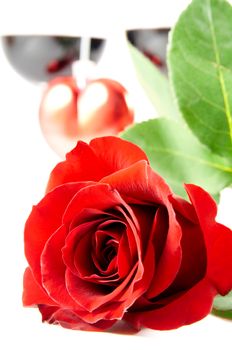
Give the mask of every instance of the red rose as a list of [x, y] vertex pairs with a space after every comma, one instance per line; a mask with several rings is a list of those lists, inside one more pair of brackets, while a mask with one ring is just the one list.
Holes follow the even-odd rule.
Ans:
[[138, 329], [142, 326], [158, 329], [169, 329], [192, 323], [204, 317], [210, 312], [214, 296], [218, 293], [225, 295], [232, 287], [232, 231], [215, 221], [216, 205], [212, 198], [202, 189], [193, 185], [186, 185], [190, 203], [174, 195], [162, 178], [150, 168], [146, 155], [137, 146], [115, 137], [105, 137], [92, 140], [89, 145], [79, 142], [74, 150], [67, 155], [66, 161], [59, 163], [51, 173], [47, 193], [38, 205], [34, 206], [25, 226], [25, 252], [29, 265], [25, 272], [23, 301], [25, 306], [37, 305], [42, 313], [43, 320], [70, 328], [77, 329], [94, 330], [108, 328], [116, 321], [122, 319], [132, 324]]

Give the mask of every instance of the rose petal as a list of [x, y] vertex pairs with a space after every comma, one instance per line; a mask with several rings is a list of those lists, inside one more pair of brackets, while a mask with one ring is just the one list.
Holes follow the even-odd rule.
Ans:
[[97, 181], [103, 177], [106, 171], [103, 169], [104, 165], [98, 158], [92, 149], [87, 144], [82, 141], [79, 141], [74, 149], [66, 155], [66, 160], [62, 162], [58, 163], [51, 173], [48, 183], [46, 192], [50, 191], [56, 187], [66, 183], [72, 182], [89, 181]]
[[119, 280], [119, 277], [117, 271], [117, 262], [116, 255], [111, 261], [108, 266], [107, 269], [102, 271], [100, 265], [98, 268], [98, 262], [95, 262], [96, 257], [93, 257], [93, 260], [98, 269], [99, 269], [100, 273], [91, 275], [84, 279], [89, 280], [100, 284], [115, 285], [115, 282]]
[[180, 197], [177, 196], [173, 194], [174, 195], [170, 195], [169, 199], [173, 206], [174, 210], [190, 221], [194, 223], [198, 223], [198, 219], [197, 218], [196, 213], [193, 206], [188, 202]]
[[[70, 294], [77, 303], [81, 305], [90, 312], [105, 304], [109, 302], [115, 301], [120, 302], [122, 298], [121, 294], [123, 291], [123, 295], [127, 295], [131, 292], [131, 288], [133, 284], [128, 285], [129, 282], [134, 275], [138, 267], [135, 265], [126, 278], [115, 288], [99, 285], [83, 280], [72, 274], [72, 272], [67, 268], [66, 275], [66, 285], [68, 290]], [[120, 294], [120, 298], [118, 297]]]
[[76, 330], [95, 331], [101, 331], [105, 329], [110, 328], [116, 321], [117, 320], [107, 321], [109, 320], [104, 320], [91, 324], [87, 323], [84, 321], [79, 317], [78, 316], [74, 310], [71, 310], [54, 307], [49, 307], [45, 305], [41, 305], [40, 304], [39, 309], [42, 315], [42, 318], [43, 322], [47, 322], [51, 324], [60, 324], [62, 327]]
[[53, 318], [53, 314], [60, 309], [57, 305], [57, 307], [41, 304], [37, 306], [42, 316], [42, 322], [55, 323], [54, 319]]
[[32, 211], [25, 225], [24, 237], [25, 249], [25, 254], [29, 264], [31, 266], [34, 276], [39, 283], [41, 283], [40, 258], [42, 252], [45, 244], [49, 238], [59, 227], [62, 223], [62, 217], [65, 210], [72, 197], [83, 187], [87, 186], [89, 182], [85, 183], [74, 183], [61, 186], [46, 195], [37, 205], [33, 207]]
[[154, 172], [145, 160], [141, 160], [136, 163], [125, 169], [120, 170], [112, 174], [101, 179], [100, 183], [107, 183], [111, 185], [111, 187], [116, 189], [125, 200], [127, 203], [132, 204], [148, 203], [149, 204], [164, 204], [168, 201], [168, 197], [171, 193], [171, 190], [162, 178], [158, 174]]
[[160, 206], [157, 210], [154, 219], [153, 223], [151, 227], [151, 235], [153, 238], [152, 243], [154, 247], [155, 253], [155, 261], [157, 265], [158, 265], [160, 258], [162, 255], [165, 245], [167, 238], [169, 226], [169, 222], [168, 213], [166, 208], [162, 206]]
[[207, 261], [206, 250], [203, 235], [199, 225], [194, 224], [186, 219], [182, 215], [177, 214], [177, 220], [181, 226], [182, 232], [181, 244], [182, 252], [182, 260], [180, 268], [176, 277], [173, 283], [170, 287], [170, 291], [167, 291], [168, 295], [172, 295], [176, 292], [182, 291], [190, 288], [198, 282], [205, 276], [207, 265]]
[[138, 222], [139, 230], [138, 228], [138, 232], [140, 239], [141, 243], [142, 257], [147, 250], [147, 246], [151, 236], [154, 219], [157, 209], [157, 205], [138, 205], [140, 204], [135, 205], [135, 204], [130, 205], [130, 206]]
[[111, 327], [118, 320], [101, 320], [97, 322], [93, 323], [88, 323], [84, 321], [72, 310], [66, 310], [60, 309], [53, 314], [53, 318], [56, 323], [58, 322], [62, 327], [71, 329], [75, 330], [96, 331], [101, 331]]
[[118, 192], [110, 187], [109, 185], [105, 184], [95, 184], [84, 188], [77, 193], [72, 199], [68, 205], [64, 214], [63, 219], [63, 223], [68, 223], [80, 214], [81, 211], [85, 209], [92, 208], [104, 211], [108, 209], [114, 208], [115, 206], [123, 204], [123, 201], [120, 196]]
[[159, 330], [166, 330], [173, 329], [196, 322], [203, 318], [210, 313], [212, 307], [213, 299], [216, 294], [216, 290], [208, 280], [204, 279], [197, 284], [185, 293], [182, 294], [164, 307], [148, 311], [134, 312], [129, 312], [125, 314], [124, 318], [138, 329], [142, 326]]
[[125, 202], [124, 207], [117, 208], [122, 213], [124, 218], [126, 219], [127, 227], [126, 233], [128, 242], [128, 246], [130, 251], [131, 261], [136, 261], [136, 259], [142, 260], [141, 259], [142, 251], [141, 247], [141, 243], [140, 239], [139, 230], [140, 229], [138, 221], [131, 208], [130, 208]]
[[[134, 303], [137, 298], [141, 296], [141, 288], [135, 288], [136, 281], [141, 279], [141, 277], [144, 273], [142, 264], [139, 264], [137, 271], [135, 275], [132, 274], [129, 279], [127, 288], [123, 288], [116, 296], [115, 301], [113, 298], [109, 300], [105, 299], [103, 304], [95, 309], [91, 311], [84, 311], [78, 312], [79, 316], [87, 322], [93, 323], [103, 319], [113, 320], [114, 319], [122, 319], [123, 316], [126, 310]], [[112, 294], [109, 296], [112, 297]]]
[[190, 199], [195, 209], [201, 227], [203, 232], [207, 251], [207, 275], [208, 277], [217, 289], [218, 293], [224, 295], [228, 293], [232, 288], [232, 260], [231, 256], [232, 248], [232, 231], [228, 228], [220, 224], [215, 222], [216, 212], [217, 214], [217, 208], [216, 204], [209, 194], [199, 187], [194, 185], [186, 185], [186, 189]]
[[136, 145], [128, 141], [123, 140], [120, 138], [112, 136], [107, 137], [95, 138], [90, 142], [90, 146], [94, 151], [95, 153], [104, 164], [107, 169], [107, 174], [106, 172], [104, 176], [108, 175], [121, 169], [126, 168], [139, 161], [139, 160], [143, 160], [148, 161], [146, 154]]
[[61, 250], [64, 245], [65, 240], [66, 236], [66, 228], [62, 225], [49, 239], [46, 244], [42, 253], [41, 258], [42, 283], [48, 294], [54, 299], [55, 299], [60, 306], [69, 307], [77, 307], [76, 303], [71, 297], [67, 291], [65, 284], [65, 271], [66, 269], [62, 258], [62, 254]]
[[156, 265], [155, 262], [155, 252], [154, 243], [153, 245], [155, 230], [153, 230], [150, 235], [148, 243], [146, 249], [145, 254], [143, 254], [143, 262], [142, 260], [143, 268], [143, 273], [142, 277], [139, 281], [135, 283], [134, 289], [138, 294], [138, 298], [146, 292], [151, 282], [154, 277]]
[[121, 239], [119, 245], [117, 260], [118, 262], [118, 271], [120, 278], [124, 278], [129, 272], [131, 268], [132, 264], [132, 256], [131, 256], [129, 247], [128, 238], [127, 234], [124, 234]]
[[[176, 219], [175, 214], [172, 207], [169, 205], [167, 206], [168, 214], [169, 226], [165, 244], [162, 250], [161, 256], [157, 262], [155, 275], [152, 281], [148, 291], [146, 294], [148, 298], [153, 298], [162, 292], [169, 287], [175, 278], [179, 270], [181, 262], [182, 256], [181, 245], [181, 241], [182, 233], [181, 228]], [[154, 237], [158, 237], [165, 236], [165, 220], [163, 215], [163, 211], [158, 210], [154, 221], [154, 225], [153, 230], [155, 230]], [[160, 255], [160, 251], [155, 248], [156, 255]], [[163, 243], [159, 242], [161, 244], [160, 248], [162, 247]], [[153, 244], [156, 244], [155, 240]]]
[[109, 214], [111, 216], [113, 214], [110, 214], [106, 211], [99, 210], [94, 208], [85, 208], [80, 211], [80, 212], [73, 217], [68, 225], [69, 227], [69, 231], [73, 230], [75, 228], [80, 225], [84, 223], [101, 219], [104, 224], [105, 217], [106, 218], [108, 218]]
[[128, 166], [139, 160], [143, 159], [147, 160], [145, 153], [137, 146], [129, 142], [116, 137], [104, 137], [92, 140], [89, 146], [80, 140], [75, 148], [71, 152], [66, 155], [66, 160], [58, 164], [51, 173], [47, 188], [47, 192], [59, 185], [69, 182], [84, 181], [88, 180], [97, 181], [113, 172]]
[[73, 273], [83, 277], [87, 275], [92, 274], [96, 272], [94, 264], [92, 263], [91, 254], [92, 236], [94, 233], [98, 224], [103, 220], [101, 219], [90, 222], [86, 222], [79, 225], [68, 234], [62, 248], [63, 264], [65, 264]]
[[34, 278], [30, 268], [29, 267], [25, 270], [24, 274], [23, 285], [23, 305], [25, 306], [29, 306], [41, 304], [56, 305], [56, 302], [49, 297], [46, 292], [36, 281]]

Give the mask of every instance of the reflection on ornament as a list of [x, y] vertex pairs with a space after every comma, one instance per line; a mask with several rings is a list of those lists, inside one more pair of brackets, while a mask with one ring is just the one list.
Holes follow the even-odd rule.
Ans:
[[87, 83], [84, 89], [80, 90], [77, 86], [75, 79], [72, 77], [61, 77], [55, 79], [49, 83], [43, 95], [40, 107], [40, 123], [42, 131], [49, 145], [63, 158], [67, 152], [73, 148], [78, 140], [88, 141], [95, 137], [107, 135], [116, 135], [133, 122], [134, 117], [134, 113], [128, 101], [128, 94], [125, 88], [117, 82], [109, 79], [101, 79], [93, 80]]

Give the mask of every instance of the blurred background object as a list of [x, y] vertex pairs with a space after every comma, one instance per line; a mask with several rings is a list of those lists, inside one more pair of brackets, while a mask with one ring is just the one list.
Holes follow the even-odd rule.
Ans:
[[[174, 8], [169, 1], [163, 1], [155, 6], [154, 1], [146, 1], [142, 2], [120, 1], [116, 3], [104, 1], [68, 1], [59, 5], [52, 1], [41, 7], [23, 0], [17, 3], [5, 2], [4, 17], [0, 12], [0, 30], [2, 51], [6, 57], [9, 64], [16, 74], [31, 84], [33, 89], [41, 89], [40, 101], [35, 101], [37, 107], [41, 130], [48, 143], [57, 154], [63, 158], [66, 152], [73, 148], [78, 140], [88, 141], [93, 137], [117, 134], [132, 123], [156, 117], [156, 111], [138, 82], [128, 49], [127, 40], [138, 49], [157, 67], [166, 74], [166, 51], [169, 29], [181, 11], [188, 1], [177, 1]], [[6, 21], [12, 14], [12, 10], [20, 15], [20, 21]], [[28, 96], [23, 95], [23, 86], [20, 92], [22, 96], [21, 104], [28, 108]], [[105, 94], [104, 101], [100, 95], [104, 89]], [[95, 79], [98, 83], [94, 84]]]
[[[116, 135], [135, 121], [147, 119], [155, 116], [155, 112], [138, 83], [128, 53], [127, 40], [140, 50], [148, 59], [162, 71], [166, 73], [166, 50], [169, 28], [158, 29], [152, 28], [150, 29], [136, 29], [118, 33], [111, 38], [104, 39], [100, 38], [57, 36], [20, 35], [2, 36], [2, 47], [9, 63], [17, 73], [32, 84], [41, 85], [41, 100], [38, 113], [42, 132], [48, 143], [57, 154], [63, 158], [67, 152], [73, 148], [78, 140], [89, 141], [94, 137], [108, 135]], [[150, 108], [150, 111], [146, 117], [146, 109]], [[136, 90], [139, 97], [135, 96]]]
[[[3, 49], [10, 63], [18, 73], [27, 79], [36, 82], [48, 81], [57, 76], [70, 76], [72, 73], [72, 63], [80, 59], [80, 49], [81, 37], [55, 36], [23, 35], [8, 35], [2, 37], [2, 41]], [[166, 28], [156, 29], [136, 29], [126, 31], [127, 39], [158, 67], [164, 67], [166, 63], [166, 50], [167, 46], [169, 29]], [[104, 52], [104, 48], [106, 39], [96, 38], [91, 38], [89, 60], [97, 63]]]
[[[3, 49], [10, 63], [17, 72], [27, 79], [36, 82], [48, 81], [57, 76], [70, 76], [72, 73], [72, 63], [80, 58], [80, 37], [54, 36], [24, 35], [3, 36], [2, 39]], [[90, 56], [90, 60], [96, 62], [98, 61], [104, 46], [105, 39], [91, 38]]]
[[[102, 1], [68, 1], [59, 4], [51, 0], [43, 5], [26, 1], [14, 2], [10, 1], [4, 1], [4, 11], [0, 12], [0, 29], [2, 49], [10, 65], [18, 76], [22, 77], [32, 85], [34, 89], [41, 89], [41, 101], [36, 102], [41, 129], [49, 145], [63, 158], [66, 152], [72, 148], [77, 140], [81, 139], [87, 141], [92, 137], [109, 134], [116, 134], [132, 123], [152, 118], [157, 114], [139, 83], [128, 51], [127, 40], [140, 50], [149, 60], [166, 74], [166, 50], [169, 28], [173, 25], [182, 9], [187, 5], [189, 1], [181, 0], [175, 1], [175, 5], [169, 0], [164, 0], [158, 4], [153, 1], [133, 2], [120, 0], [116, 2]], [[103, 102], [101, 107], [98, 93], [94, 95], [93, 88], [100, 85], [91, 84], [91, 88], [86, 89], [89, 83], [97, 79], [107, 79], [115, 81], [114, 86], [110, 83], [105, 90], [109, 99]], [[21, 103], [27, 109], [29, 104], [22, 85], [20, 93], [22, 97]], [[83, 44], [89, 40], [88, 46], [83, 58]], [[18, 14], [18, 20], [14, 20], [14, 14]], [[111, 113], [111, 118], [106, 117], [106, 113]], [[119, 109], [119, 101], [124, 107]], [[109, 119], [112, 120], [109, 128]], [[24, 122], [22, 117], [22, 126]]]
[[77, 140], [88, 142], [95, 137], [111, 135], [116, 135], [133, 122], [134, 118], [133, 107], [130, 107], [128, 101], [128, 94], [125, 88], [119, 83], [110, 79], [104, 79], [90, 80], [81, 90], [78, 86], [78, 76], [76, 81], [74, 77], [71, 76], [67, 77], [59, 77], [49, 82], [44, 93], [41, 101], [39, 114], [41, 129], [49, 145], [63, 158], [68, 151], [75, 147]]

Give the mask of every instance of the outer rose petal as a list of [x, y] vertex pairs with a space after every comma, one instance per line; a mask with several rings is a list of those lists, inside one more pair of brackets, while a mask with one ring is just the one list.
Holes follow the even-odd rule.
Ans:
[[105, 173], [104, 165], [98, 158], [91, 148], [87, 144], [82, 141], [79, 141], [74, 149], [66, 155], [66, 160], [57, 164], [51, 173], [47, 187], [46, 192], [50, 191], [56, 187], [69, 182], [76, 182], [93, 180], [94, 181], [98, 181]]
[[25, 254], [29, 264], [32, 269], [35, 278], [41, 283], [40, 258], [42, 252], [45, 244], [49, 238], [57, 229], [62, 223], [62, 216], [68, 204], [72, 198], [81, 188], [91, 184], [91, 182], [72, 183], [61, 186], [46, 195], [37, 205], [33, 207], [32, 211], [25, 224], [24, 238]]
[[176, 277], [169, 290], [167, 291], [168, 295], [173, 295], [177, 292], [183, 291], [191, 288], [201, 280], [205, 276], [207, 267], [207, 256], [205, 244], [203, 234], [199, 224], [195, 224], [182, 216], [176, 213], [177, 218], [182, 230], [181, 249], [182, 247], [182, 259], [180, 268]]
[[145, 203], [154, 205], [154, 203], [159, 204], [163, 204], [165, 205], [170, 202], [168, 200], [168, 196], [172, 193], [171, 190], [164, 180], [156, 173], [152, 169], [149, 165], [146, 160], [140, 160], [129, 167], [125, 169], [122, 169], [110, 175], [103, 178], [100, 182], [109, 184], [118, 191], [123, 198], [125, 198], [127, 203], [134, 204]]
[[141, 149], [136, 145], [128, 141], [123, 140], [120, 138], [112, 136], [96, 138], [90, 142], [90, 146], [94, 151], [97, 156], [103, 161], [107, 168], [108, 172], [104, 176], [111, 173], [115, 172], [121, 169], [126, 168], [139, 161], [140, 160], [146, 160], [148, 163], [148, 158], [142, 149]]
[[197, 284], [185, 293], [184, 293], [165, 306], [157, 309], [141, 312], [129, 312], [125, 315], [124, 319], [134, 325], [138, 330], [143, 326], [154, 329], [161, 330], [167, 330], [176, 328], [193, 323], [203, 318], [210, 313], [212, 307], [213, 299], [217, 292], [210, 282], [206, 278]]
[[65, 283], [65, 266], [62, 258], [62, 254], [61, 250], [64, 245], [66, 234], [66, 230], [64, 226], [61, 226], [49, 239], [46, 244], [41, 257], [41, 262], [42, 282], [44, 287], [49, 295], [56, 300], [59, 306], [66, 307], [77, 308], [76, 302], [72, 299], [67, 291]]
[[207, 275], [208, 277], [217, 289], [218, 293], [224, 295], [228, 293], [232, 288], [232, 261], [231, 257], [232, 251], [232, 231], [228, 228], [214, 221], [217, 212], [217, 208], [216, 204], [209, 194], [199, 187], [194, 185], [186, 185], [186, 189], [197, 214], [199, 222], [203, 232], [207, 251]]
[[66, 156], [66, 160], [58, 164], [51, 173], [47, 188], [47, 192], [57, 186], [68, 182], [93, 180], [98, 182], [101, 178], [121, 169], [127, 167], [141, 159], [147, 160], [145, 153], [137, 146], [129, 142], [113, 136], [103, 137], [92, 140], [89, 145], [81, 141], [77, 143], [77, 146]]
[[77, 316], [77, 315], [74, 310], [71, 310], [59, 308], [50, 308], [45, 305], [41, 305], [39, 308], [41, 313], [43, 317], [43, 321], [47, 321], [47, 322], [52, 324], [55, 323], [55, 324], [59, 323], [62, 327], [76, 330], [95, 331], [101, 331], [105, 329], [109, 328], [117, 321], [115, 320], [102, 320], [92, 324], [87, 323]]
[[39, 310], [42, 316], [42, 322], [47, 322], [51, 323], [50, 321], [52, 317], [52, 316], [56, 311], [60, 309], [58, 306], [51, 306], [43, 304], [39, 304], [38, 307]]
[[198, 220], [194, 207], [189, 202], [185, 200], [180, 197], [173, 194], [173, 195], [170, 196], [169, 199], [172, 204], [175, 211], [176, 212], [180, 214], [187, 219], [192, 222], [198, 224]]
[[[155, 275], [152, 281], [146, 296], [152, 299], [169, 287], [175, 278], [178, 273], [179, 269], [181, 265], [182, 255], [181, 244], [182, 232], [181, 228], [176, 219], [173, 209], [170, 205], [167, 205], [169, 225], [168, 231], [165, 244], [161, 255], [159, 260], [157, 264]], [[155, 218], [154, 223], [153, 230], [155, 231], [154, 236], [161, 234], [163, 230], [164, 226], [162, 221], [164, 218], [161, 211], [157, 211], [157, 214]]]
[[26, 306], [30, 306], [39, 304], [56, 305], [55, 301], [51, 299], [43, 289], [35, 280], [32, 273], [30, 267], [26, 268], [26, 269], [24, 273], [23, 288], [23, 305]]

